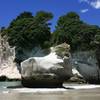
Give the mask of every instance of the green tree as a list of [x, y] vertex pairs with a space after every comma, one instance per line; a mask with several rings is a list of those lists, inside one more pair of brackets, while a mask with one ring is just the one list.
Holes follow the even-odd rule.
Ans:
[[43, 11], [38, 11], [36, 14], [35, 18], [37, 18], [35, 19], [39, 21], [39, 22], [47, 24], [47, 22], [53, 18], [53, 17], [52, 13]]
[[79, 49], [83, 50], [91, 48], [91, 45], [90, 44], [94, 37], [96, 33], [97, 29], [97, 27], [92, 25], [89, 25], [80, 20], [80, 19], [79, 15], [74, 12], [69, 12], [68, 14], [61, 16], [58, 20], [55, 32], [54, 32], [52, 41], [54, 41], [52, 42], [57, 44], [61, 43], [66, 42], [70, 44], [73, 51]]
[[40, 45], [42, 47], [44, 46], [46, 42], [48, 42], [51, 38], [50, 28], [48, 22], [51, 18], [52, 20], [53, 15], [51, 13], [40, 11], [41, 12], [36, 12], [38, 13], [34, 16], [32, 16], [32, 13], [28, 12], [24, 12], [20, 14], [17, 18], [13, 20], [9, 26], [4, 32], [8, 37], [8, 42], [9, 40], [10, 45], [22, 48], [34, 48], [32, 47]]

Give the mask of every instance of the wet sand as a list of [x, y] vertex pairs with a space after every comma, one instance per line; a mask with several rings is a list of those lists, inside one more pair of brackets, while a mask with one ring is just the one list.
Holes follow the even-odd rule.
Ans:
[[[63, 88], [25, 88], [23, 87], [19, 88], [21, 87], [13, 88], [15, 87], [11, 88], [7, 88], [5, 87], [9, 85], [10, 86], [14, 85], [12, 86], [16, 86], [16, 83], [8, 83], [2, 82], [4, 83], [0, 83], [1, 88], [0, 89], [0, 100], [100, 100], [100, 85], [83, 85], [75, 84], [77, 85], [73, 84], [72, 85], [70, 84], [65, 84], [65, 85], [67, 89]], [[17, 85], [20, 85], [20, 83], [17, 83]]]
[[15, 91], [11, 92], [7, 93], [8, 92], [0, 93], [0, 100], [100, 100], [100, 88], [95, 88], [97, 89], [89, 89], [75, 90], [72, 89], [68, 90], [69, 89], [65, 90], [63, 89], [60, 91], [55, 91], [51, 89], [51, 91], [43, 92], [39, 91], [41, 92], [34, 92], [33, 94], [32, 90], [30, 93], [20, 92], [20, 93], [17, 91], [13, 92]]

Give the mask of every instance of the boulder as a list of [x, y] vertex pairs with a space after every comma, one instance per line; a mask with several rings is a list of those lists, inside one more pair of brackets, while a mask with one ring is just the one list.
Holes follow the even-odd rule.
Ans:
[[72, 83], [79, 83], [77, 84], [87, 83], [85, 79], [84, 78], [76, 68], [72, 68], [72, 70], [73, 76], [68, 80], [67, 81], [67, 82]]
[[64, 43], [62, 44], [51, 48], [51, 52], [47, 55], [43, 57], [30, 57], [30, 58], [26, 60], [21, 63], [21, 70], [22, 82], [23, 86], [32, 87], [56, 87], [61, 86], [64, 80], [69, 79], [72, 75], [72, 69], [70, 61], [70, 52], [69, 54], [70, 46], [68, 44]]
[[77, 84], [87, 83], [83, 76], [82, 76], [78, 70], [74, 67], [73, 66], [72, 71], [73, 76], [69, 79], [66, 81], [64, 82], [67, 83], [75, 83], [73, 84], [79, 83]]

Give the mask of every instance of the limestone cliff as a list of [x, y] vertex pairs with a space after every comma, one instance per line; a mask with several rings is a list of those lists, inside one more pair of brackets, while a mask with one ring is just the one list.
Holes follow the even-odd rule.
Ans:
[[3, 37], [3, 39], [0, 35], [0, 76], [5, 76], [10, 79], [20, 79], [21, 77], [21, 76], [17, 68], [16, 63], [14, 63], [15, 53], [15, 48], [12, 48], [10, 47], [8, 42], [7, 41], [6, 37]]

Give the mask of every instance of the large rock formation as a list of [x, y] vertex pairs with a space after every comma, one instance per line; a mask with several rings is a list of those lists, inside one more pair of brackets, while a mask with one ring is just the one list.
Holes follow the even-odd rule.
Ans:
[[53, 86], [53, 87], [57, 86], [61, 86], [63, 81], [71, 77], [72, 75], [72, 68], [70, 62], [70, 55], [69, 51], [70, 47], [68, 44], [64, 43], [62, 44], [51, 48], [51, 53], [49, 55], [42, 57], [30, 57], [30, 58], [26, 60], [21, 63], [21, 71], [22, 79], [22, 83], [24, 86], [33, 87], [47, 86], [49, 87]]
[[100, 70], [98, 64], [98, 62], [96, 58], [95, 53], [94, 51], [83, 51], [85, 52], [81, 51], [80, 52], [76, 52], [72, 54], [72, 57], [73, 67], [77, 69], [86, 81], [90, 83], [100, 83]]
[[21, 79], [21, 75], [20, 75], [16, 65], [14, 62], [15, 54], [15, 48], [11, 48], [8, 43], [6, 37], [2, 38], [1, 37], [0, 35], [0, 75], [1, 79], [0, 77], [1, 80], [4, 76], [4, 78], [13, 79]]

